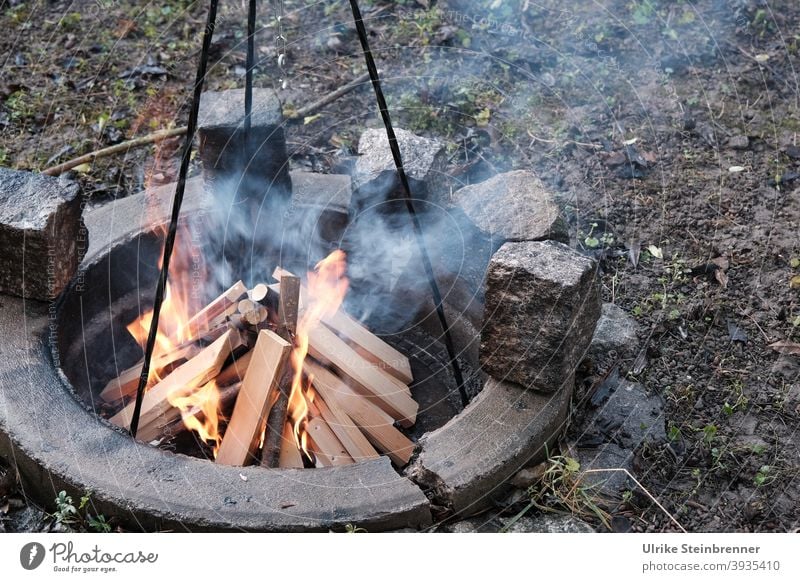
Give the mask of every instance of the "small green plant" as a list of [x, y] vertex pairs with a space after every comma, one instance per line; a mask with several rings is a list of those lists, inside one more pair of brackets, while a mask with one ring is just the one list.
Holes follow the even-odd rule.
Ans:
[[526, 507], [506, 523], [502, 531], [506, 531], [531, 509], [536, 508], [545, 511], [559, 511], [552, 508], [553, 504], [574, 515], [586, 518], [592, 516], [597, 518], [610, 530], [610, 518], [608, 513], [600, 507], [601, 499], [600, 495], [594, 492], [595, 485], [583, 485], [581, 468], [580, 464], [575, 458], [565, 455], [550, 457], [547, 462], [547, 467], [541, 479], [527, 490], [531, 500]]
[[55, 501], [56, 505], [56, 510], [53, 516], [58, 524], [71, 525], [77, 522], [78, 518], [77, 508], [74, 506], [72, 496], [67, 495], [65, 491], [60, 491]]
[[703, 442], [705, 446], [710, 446], [716, 437], [717, 436], [718, 428], [715, 424], [708, 424], [702, 429], [703, 435]]
[[365, 529], [352, 524], [346, 524], [345, 528], [345, 532], [348, 533], [367, 533], [369, 532]]
[[88, 511], [91, 500], [91, 492], [82, 496], [77, 507], [75, 505], [72, 497], [62, 490], [58, 494], [55, 500], [56, 510], [51, 516], [57, 523], [75, 531], [91, 531], [99, 533], [107, 533], [111, 531], [111, 525], [103, 514], [93, 515]]
[[774, 473], [773, 467], [769, 465], [762, 465], [756, 474], [754, 478], [754, 484], [758, 487], [766, 485], [774, 481], [776, 477]]
[[724, 402], [722, 410], [726, 416], [730, 416], [735, 412], [746, 407], [749, 401], [748, 399], [744, 394], [744, 386], [740, 378], [733, 381], [731, 388], [731, 398]]
[[679, 427], [674, 424], [670, 423], [667, 432], [667, 437], [669, 441], [674, 442], [678, 441], [681, 437], [681, 431]]

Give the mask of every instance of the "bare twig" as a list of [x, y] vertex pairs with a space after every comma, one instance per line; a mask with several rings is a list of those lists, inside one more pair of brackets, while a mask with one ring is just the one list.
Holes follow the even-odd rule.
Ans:
[[369, 80], [369, 74], [365, 73], [356, 78], [335, 90], [318, 100], [297, 110], [289, 116], [289, 119], [296, 120], [301, 120], [319, 110], [365, 83]]
[[57, 176], [82, 164], [91, 162], [97, 159], [125, 152], [132, 149], [153, 143], [157, 143], [166, 139], [183, 135], [186, 133], [186, 126], [162, 130], [137, 138], [119, 143], [105, 148], [88, 153], [58, 165], [45, 169], [42, 173], [48, 175]]
[[669, 513], [659, 501], [626, 469], [622, 468], [609, 468], [605, 469], [599, 468], [597, 469], [588, 469], [582, 472], [582, 476], [591, 473], [598, 473], [621, 472], [625, 473], [631, 480], [635, 482], [638, 487], [662, 510], [664, 514], [668, 516], [673, 523], [684, 533], [688, 533], [680, 523], [676, 519], [673, 515]]
[[[45, 169], [42, 173], [48, 175], [57, 176], [82, 164], [92, 162], [97, 159], [107, 157], [146, 145], [159, 142], [169, 138], [180, 136], [186, 133], [186, 126], [159, 131], [88, 153], [58, 165]], [[297, 110], [288, 117], [293, 120], [302, 119], [312, 114], [357, 88], [369, 80], [369, 74], [363, 74], [318, 100]]]

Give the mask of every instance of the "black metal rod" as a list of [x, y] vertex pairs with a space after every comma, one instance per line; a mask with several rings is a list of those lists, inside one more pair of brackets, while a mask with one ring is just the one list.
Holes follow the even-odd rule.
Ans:
[[210, 4], [203, 36], [201, 53], [197, 71], [189, 116], [176, 189], [173, 201], [171, 218], [167, 235], [164, 244], [162, 265], [155, 295], [152, 320], [145, 349], [144, 362], [137, 389], [135, 405], [130, 426], [130, 433], [135, 438], [137, 433], [143, 398], [149, 375], [151, 361], [158, 331], [159, 318], [168, 277], [169, 267], [177, 231], [179, 215], [184, 195], [193, 141], [197, 127], [201, 95], [207, 70], [208, 56], [216, 20], [218, 0], [210, 0]]
[[425, 243], [421, 224], [414, 207], [410, 185], [404, 168], [400, 150], [382, 89], [379, 74], [369, 44], [367, 34], [357, 0], [350, 0], [352, 12], [368, 70], [372, 83], [396, 168], [402, 187], [406, 206], [411, 218], [416, 240], [427, 276], [435, 304], [437, 315], [443, 330], [445, 343], [453, 373], [460, 395], [462, 403], [465, 407], [469, 403], [469, 399], [465, 389], [462, 372], [457, 359], [452, 338], [444, 309], [441, 294], [433, 270], [431, 262]]
[[244, 141], [245, 151], [249, 160], [249, 136], [251, 127], [251, 123], [253, 84], [253, 75], [255, 59], [255, 38], [256, 16], [256, 0], [249, 0], [247, 31], [246, 72], [244, 101], [245, 107], [244, 130]]

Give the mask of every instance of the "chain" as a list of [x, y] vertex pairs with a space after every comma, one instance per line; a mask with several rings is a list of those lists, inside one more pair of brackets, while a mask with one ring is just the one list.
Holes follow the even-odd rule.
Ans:
[[283, 24], [285, 12], [284, 4], [284, 0], [272, 0], [273, 7], [277, 28], [277, 33], [275, 39], [275, 47], [277, 55], [277, 62], [280, 74], [279, 82], [281, 89], [287, 89], [288, 85], [288, 81], [286, 71], [286, 52], [287, 40], [284, 34], [284, 29]]

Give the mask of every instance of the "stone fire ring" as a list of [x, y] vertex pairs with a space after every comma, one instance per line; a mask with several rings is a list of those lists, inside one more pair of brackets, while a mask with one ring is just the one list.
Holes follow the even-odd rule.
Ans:
[[[509, 477], [526, 464], [543, 459], [546, 447], [564, 424], [572, 391], [571, 381], [553, 394], [542, 394], [490, 378], [471, 404], [444, 426], [423, 436], [417, 455], [403, 475], [396, 473], [387, 457], [341, 467], [301, 470], [219, 466], [208, 461], [170, 453], [132, 440], [130, 436], [94, 415], [75, 397], [66, 378], [55, 365], [50, 343], [55, 334], [55, 306], [3, 295], [0, 302], [0, 350], [0, 453], [16, 465], [26, 494], [49, 507], [60, 489], [76, 496], [91, 492], [96, 512], [115, 517], [128, 529], [281, 531], [341, 530], [350, 523], [372, 531], [426, 527], [433, 523], [433, 507], [465, 516], [487, 507]], [[152, 207], [146, 210], [145, 195], [137, 195], [89, 212], [85, 217], [91, 243], [83, 264], [90, 264], [155, 221]], [[204, 193], [199, 181], [190, 181], [184, 206], [187, 215], [204, 207]], [[161, 209], [156, 213], [166, 221], [174, 187], [164, 187], [154, 195]]]

